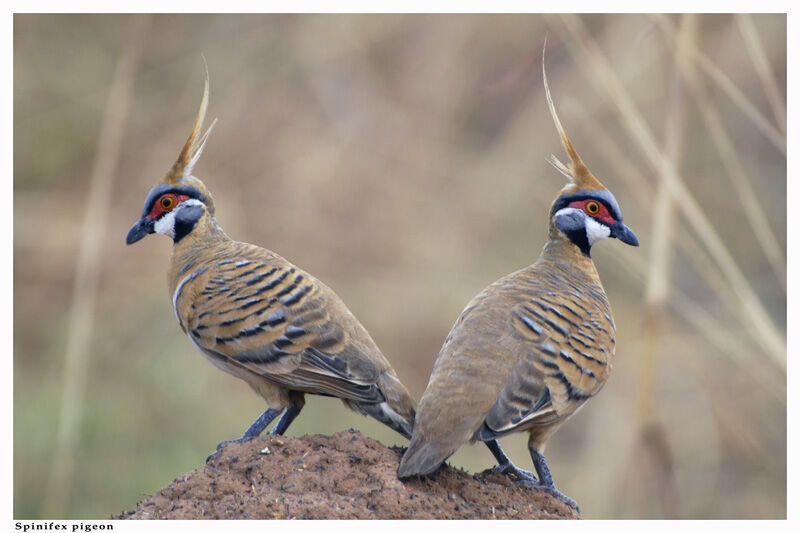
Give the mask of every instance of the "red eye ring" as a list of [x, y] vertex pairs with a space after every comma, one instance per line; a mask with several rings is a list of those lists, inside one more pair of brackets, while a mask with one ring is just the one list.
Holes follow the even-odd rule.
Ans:
[[154, 220], [166, 213], [173, 211], [182, 202], [190, 198], [190, 196], [171, 192], [167, 192], [155, 200], [147, 217], [151, 220]]
[[175, 204], [175, 200], [173, 196], [169, 195], [162, 197], [160, 201], [160, 207], [163, 209], [168, 210], [173, 208]]

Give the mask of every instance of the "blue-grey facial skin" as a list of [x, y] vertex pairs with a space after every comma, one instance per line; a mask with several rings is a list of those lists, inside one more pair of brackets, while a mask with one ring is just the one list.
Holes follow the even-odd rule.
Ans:
[[575, 231], [585, 231], [585, 215], [580, 211], [576, 209], [560, 214], [556, 216], [556, 225], [563, 232], [568, 234]]
[[204, 211], [203, 207], [199, 205], [190, 205], [192, 206], [179, 207], [176, 213], [176, 224], [194, 224], [202, 215]]

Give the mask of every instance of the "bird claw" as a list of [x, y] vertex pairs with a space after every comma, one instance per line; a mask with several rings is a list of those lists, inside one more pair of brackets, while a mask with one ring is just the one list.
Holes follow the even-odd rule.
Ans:
[[252, 439], [254, 437], [242, 437], [238, 439], [228, 440], [219, 442], [217, 446], [215, 451], [207, 457], [205, 462], [208, 463], [218, 455], [225, 446], [229, 444], [234, 443], [246, 442]]
[[520, 483], [524, 481], [530, 483], [534, 486], [538, 486], [538, 478], [531, 472], [519, 468], [510, 462], [504, 465], [498, 465], [493, 468], [493, 471], [504, 475], [516, 477]]
[[569, 497], [564, 494], [554, 487], [548, 487], [544, 486], [539, 489], [555, 497], [576, 510], [580, 515], [580, 508], [576, 501]]
[[541, 484], [537, 482], [531, 482], [525, 479], [523, 479], [518, 482], [518, 486], [529, 488], [547, 493], [563, 502], [569, 506], [574, 508], [580, 514], [580, 508], [576, 501], [560, 492], [556, 487]]

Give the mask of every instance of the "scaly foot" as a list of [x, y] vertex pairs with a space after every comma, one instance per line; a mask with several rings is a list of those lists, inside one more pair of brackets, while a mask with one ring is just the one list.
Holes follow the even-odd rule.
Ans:
[[492, 471], [506, 475], [510, 477], [516, 477], [518, 481], [525, 481], [530, 483], [533, 485], [538, 485], [538, 478], [531, 472], [516, 467], [513, 463], [509, 462], [507, 463], [498, 465], [493, 468]]
[[527, 480], [520, 480], [517, 486], [525, 487], [540, 491], [545, 492], [555, 497], [575, 509], [580, 514], [580, 508], [576, 501], [563, 494], [554, 486], [550, 486], [536, 482], [531, 482]]

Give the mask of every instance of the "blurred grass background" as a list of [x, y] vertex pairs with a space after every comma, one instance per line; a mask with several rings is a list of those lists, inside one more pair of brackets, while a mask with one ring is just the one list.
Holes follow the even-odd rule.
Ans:
[[[541, 79], [541, 47], [548, 34], [547, 75], [564, 126], [590, 168], [614, 192], [642, 244], [637, 250], [613, 241], [598, 245], [593, 254], [614, 310], [618, 333], [614, 373], [603, 391], [551, 440], [547, 455], [557, 483], [592, 518], [784, 518], [786, 514], [786, 195], [786, 16], [751, 16], [327, 15], [227, 16], [15, 15], [14, 22], [14, 518], [101, 518], [128, 509], [184, 472], [199, 467], [220, 440], [238, 437], [265, 405], [244, 383], [218, 371], [202, 359], [176, 326], [165, 279], [171, 244], [156, 236], [127, 249], [123, 237], [139, 215], [145, 195], [172, 164], [189, 132], [202, 91], [204, 54], [210, 71], [210, 117], [220, 118], [195, 172], [214, 193], [220, 223], [232, 237], [272, 249], [332, 286], [371, 333], [414, 396], [420, 398], [442, 341], [467, 301], [493, 280], [535, 261], [545, 240], [548, 208], [564, 181], [545, 159], [563, 153], [548, 114]], [[354, 415], [333, 399], [313, 398], [287, 435], [334, 432], [353, 427], [390, 445], [403, 440], [374, 421]], [[449, 462], [476, 472], [494, 464], [485, 446], [464, 446]], [[524, 436], [502, 442], [516, 463], [530, 467]]]

